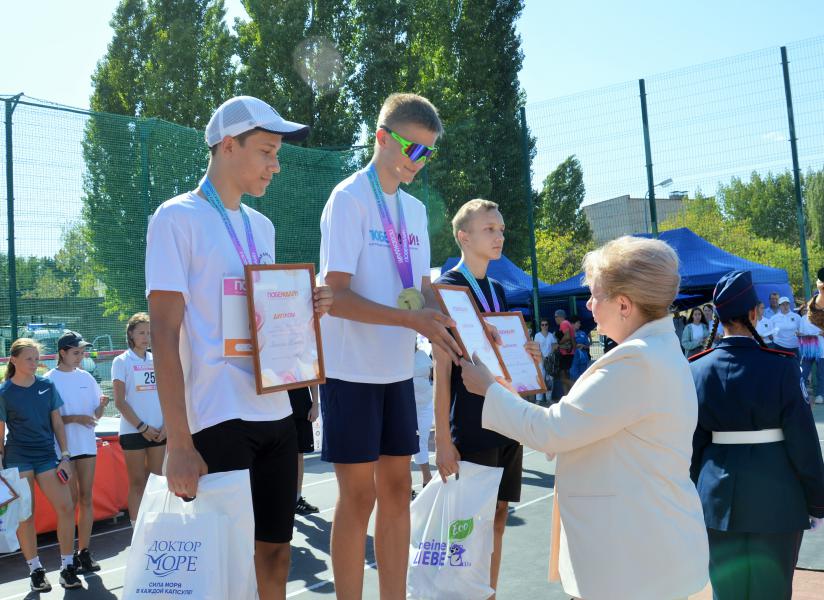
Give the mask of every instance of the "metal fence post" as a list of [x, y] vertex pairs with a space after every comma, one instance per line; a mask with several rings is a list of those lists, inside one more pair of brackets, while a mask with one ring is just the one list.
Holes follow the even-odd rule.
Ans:
[[13, 152], [12, 116], [22, 94], [4, 99], [5, 107], [5, 135], [7, 206], [8, 249], [9, 303], [10, 311], [11, 341], [17, 340], [18, 334], [18, 316], [15, 243], [14, 214]]
[[643, 131], [645, 150], [648, 191], [651, 228], [652, 236], [658, 239], [658, 223], [655, 196], [653, 170], [649, 132], [649, 128], [646, 97], [645, 86], [645, 79], [639, 79]]
[[809, 271], [809, 262], [806, 238], [806, 229], [801, 186], [801, 175], [798, 157], [797, 144], [789, 74], [789, 67], [786, 46], [780, 48], [781, 54], [784, 86], [787, 108], [794, 181], [794, 187], [801, 254], [803, 283], [805, 298], [809, 299], [811, 295], [811, 287]]
[[540, 320], [540, 311], [538, 291], [538, 279], [535, 232], [533, 209], [534, 201], [531, 183], [531, 173], [529, 151], [529, 136], [524, 106], [520, 106], [520, 116], [522, 131], [522, 165], [524, 176], [524, 194], [528, 211], [528, 225], [530, 233], [531, 266], [532, 276], [533, 331], [537, 333]]

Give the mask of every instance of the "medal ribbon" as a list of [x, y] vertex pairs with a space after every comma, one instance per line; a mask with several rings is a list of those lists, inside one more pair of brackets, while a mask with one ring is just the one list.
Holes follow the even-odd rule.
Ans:
[[208, 201], [217, 211], [220, 215], [241, 262], [244, 266], [248, 264], [260, 264], [260, 260], [254, 240], [248, 215], [241, 205], [240, 210], [245, 230], [248, 248], [251, 256], [251, 261], [247, 259], [246, 255], [225, 208], [216, 190], [206, 176], [200, 183], [201, 189], [205, 195]]
[[387, 206], [374, 164], [369, 166], [367, 173], [373, 190], [384, 231], [404, 289], [414, 287], [412, 268], [407, 229], [399, 191], [396, 192], [396, 196], [398, 208], [398, 230], [396, 230]]
[[490, 292], [493, 300], [494, 311], [490, 310], [490, 307], [476, 279], [472, 273], [464, 263], [461, 261], [455, 269], [465, 277], [469, 283], [475, 295], [481, 303], [485, 312], [500, 312], [500, 305], [493, 284], [489, 283]]

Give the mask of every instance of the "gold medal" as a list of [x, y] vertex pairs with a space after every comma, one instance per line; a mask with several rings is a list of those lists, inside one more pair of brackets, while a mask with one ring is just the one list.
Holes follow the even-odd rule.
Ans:
[[419, 310], [423, 308], [425, 304], [425, 299], [420, 291], [413, 287], [404, 289], [398, 296], [397, 304], [398, 308], [405, 310]]

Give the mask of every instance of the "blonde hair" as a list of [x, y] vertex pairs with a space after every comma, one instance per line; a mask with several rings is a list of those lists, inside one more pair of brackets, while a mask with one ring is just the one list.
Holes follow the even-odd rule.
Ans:
[[467, 231], [467, 227], [469, 222], [476, 213], [483, 211], [499, 210], [499, 204], [488, 200], [480, 199], [474, 199], [467, 202], [461, 206], [455, 215], [452, 220], [452, 225], [453, 235], [457, 244], [460, 248], [460, 242], [457, 235], [459, 231]]
[[144, 312], [139, 312], [135, 314], [128, 320], [126, 329], [127, 343], [130, 349], [134, 349], [134, 343], [131, 337], [133, 330], [139, 325], [143, 323], [150, 323], [150, 317], [148, 313]]
[[624, 236], [609, 242], [597, 249], [586, 254], [583, 261], [584, 283], [591, 288], [596, 283], [601, 287], [609, 298], [621, 295], [628, 297], [638, 308], [641, 314], [651, 320], [666, 317], [680, 287], [679, 260], [674, 250], [666, 243], [659, 240], [628, 236]]
[[435, 106], [427, 99], [417, 94], [405, 93], [394, 93], [387, 97], [383, 104], [379, 114], [377, 123], [378, 127], [385, 126], [392, 128], [398, 125], [407, 123], [418, 125], [440, 136], [443, 132], [443, 126]]
[[[11, 344], [9, 356], [12, 357], [16, 357], [20, 355], [23, 350], [31, 348], [36, 350], [38, 354], [42, 352], [42, 346], [34, 340], [30, 338], [19, 338]], [[15, 365], [10, 361], [8, 362], [4, 378], [7, 380], [14, 376], [16, 369]]]

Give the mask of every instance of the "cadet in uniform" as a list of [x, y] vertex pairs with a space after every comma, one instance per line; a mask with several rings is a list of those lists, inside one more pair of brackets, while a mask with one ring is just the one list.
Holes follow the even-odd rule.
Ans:
[[715, 600], [778, 600], [791, 598], [793, 574], [804, 529], [819, 525], [824, 513], [824, 463], [812, 414], [802, 395], [797, 361], [792, 353], [768, 349], [755, 330], [757, 299], [749, 272], [733, 271], [719, 281], [712, 296], [715, 308], [713, 335], [720, 319], [726, 335], [717, 346], [689, 359], [699, 402], [698, 425], [694, 436], [691, 475], [701, 497], [710, 547], [710, 576]]

